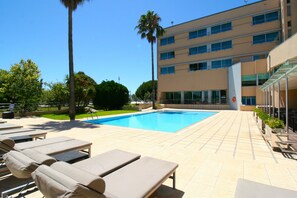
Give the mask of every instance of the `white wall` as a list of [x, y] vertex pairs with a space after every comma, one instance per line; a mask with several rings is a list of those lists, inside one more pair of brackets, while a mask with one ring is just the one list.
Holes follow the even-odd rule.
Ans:
[[[234, 110], [240, 110], [241, 100], [241, 63], [237, 63], [228, 68], [228, 86], [229, 100], [230, 108]], [[233, 102], [232, 99], [234, 97], [236, 98], [236, 102]]]

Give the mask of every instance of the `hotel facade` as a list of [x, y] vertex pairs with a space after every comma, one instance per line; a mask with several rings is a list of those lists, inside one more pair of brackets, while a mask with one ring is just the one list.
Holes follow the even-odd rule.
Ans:
[[[278, 90], [275, 86], [275, 81], [272, 87], [266, 83], [283, 64], [294, 66], [293, 60], [297, 57], [297, 13], [297, 0], [265, 0], [258, 2], [197, 19], [166, 28], [165, 36], [159, 38], [157, 51], [158, 57], [158, 102], [163, 104], [167, 107], [184, 108], [217, 109], [251, 110], [257, 105], [269, 104], [277, 106], [282, 102], [284, 107], [285, 95], [285, 89], [282, 84]], [[297, 85], [295, 88], [293, 77], [290, 77], [291, 81], [288, 97], [295, 97], [295, 102], [290, 102], [290, 108], [297, 108]], [[281, 97], [276, 97], [277, 93]]]

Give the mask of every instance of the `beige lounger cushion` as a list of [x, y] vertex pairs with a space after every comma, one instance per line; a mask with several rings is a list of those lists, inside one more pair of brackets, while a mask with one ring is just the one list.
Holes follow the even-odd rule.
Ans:
[[50, 165], [56, 161], [55, 159], [49, 156], [40, 153], [34, 150], [30, 149], [19, 152], [20, 151], [11, 151], [3, 155], [3, 158], [6, 165], [13, 175], [19, 178], [29, 178], [31, 177], [31, 173], [36, 170], [40, 164]]
[[159, 186], [173, 174], [178, 166], [176, 163], [166, 161], [158, 159], [147, 157], [143, 157], [134, 162], [108, 175], [103, 178], [105, 182], [106, 186], [105, 195], [109, 197], [133, 198], [146, 197], [153, 193]]
[[115, 149], [90, 158], [72, 164], [76, 167], [80, 168], [89, 172], [92, 174], [102, 177], [136, 160], [140, 158], [140, 155], [120, 150], [116, 149]]
[[83, 170], [73, 166], [64, 162], [57, 162], [50, 166], [50, 167], [42, 165], [34, 172], [31, 174], [34, 180], [39, 189], [45, 196], [49, 198], [54, 197], [95, 197], [106, 197], [101, 193], [104, 193], [105, 187], [105, 183], [103, 179], [97, 176], [91, 174]]
[[7, 151], [12, 150], [15, 145], [15, 144], [14, 140], [6, 136], [0, 135], [0, 149], [5, 150], [3, 151]]

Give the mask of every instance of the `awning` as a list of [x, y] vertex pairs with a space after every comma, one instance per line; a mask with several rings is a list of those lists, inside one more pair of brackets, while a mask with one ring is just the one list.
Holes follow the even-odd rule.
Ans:
[[281, 79], [286, 77], [293, 76], [297, 75], [297, 58], [295, 59], [291, 59], [287, 61], [267, 80], [264, 84], [260, 87], [262, 91], [266, 90], [274, 84], [281, 80]]

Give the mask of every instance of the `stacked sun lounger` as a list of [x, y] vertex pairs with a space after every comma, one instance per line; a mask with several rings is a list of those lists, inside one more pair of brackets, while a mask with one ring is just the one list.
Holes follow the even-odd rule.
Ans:
[[[131, 198], [148, 197], [153, 193], [161, 186], [163, 182], [169, 178], [173, 178], [173, 188], [175, 188], [175, 172], [178, 166], [176, 163], [170, 162], [149, 157], [144, 157], [140, 158], [140, 155], [135, 154], [119, 150], [114, 150], [71, 164], [64, 162], [56, 162], [40, 154], [39, 159], [48, 159], [41, 165], [34, 159], [28, 155], [27, 151], [25, 150], [20, 152], [12, 151], [6, 154], [4, 158], [13, 174], [20, 177], [25, 178], [30, 177], [30, 171], [37, 186], [44, 196], [49, 198], [54, 197], [104, 197], [127, 197]], [[31, 171], [37, 169], [33, 172]]]

